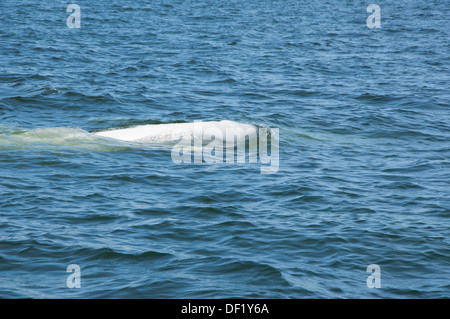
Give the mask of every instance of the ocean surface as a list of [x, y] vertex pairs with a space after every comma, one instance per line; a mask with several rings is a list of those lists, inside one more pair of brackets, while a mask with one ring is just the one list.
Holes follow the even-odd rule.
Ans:
[[[1, 0], [0, 13], [0, 298], [450, 298], [450, 71], [450, 29], [448, 21], [449, 0], [374, 1], [380, 8], [381, 28], [368, 28], [368, 1], [229, 0], [155, 1], [117, 0], [29, 1]], [[171, 156], [173, 143], [134, 143], [96, 136], [95, 132], [146, 125], [226, 120], [279, 130], [279, 166], [274, 174], [261, 174], [262, 163], [175, 163]], [[80, 6], [80, 28], [70, 28], [68, 21], [71, 2]], [[378, 265], [379, 272], [367, 272], [368, 265]], [[78, 265], [79, 272], [68, 265]]]

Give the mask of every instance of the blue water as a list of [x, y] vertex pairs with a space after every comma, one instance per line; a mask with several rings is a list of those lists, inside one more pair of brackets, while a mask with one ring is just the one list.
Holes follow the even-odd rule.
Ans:
[[[1, 0], [0, 7], [0, 298], [450, 298], [449, 192], [450, 180], [449, 2], [444, 0], [378, 1], [381, 11], [381, 28], [367, 28], [367, 1], [268, 1], [213, 0], [179, 1], [33, 1]], [[279, 170], [274, 174], [260, 174], [260, 163], [203, 164], [176, 164], [171, 159], [171, 148], [127, 143], [94, 137], [91, 132], [152, 124], [228, 120], [279, 129]], [[81, 28], [70, 28], [66, 25], [68, 4], [75, 3], [81, 7]], [[379, 265], [381, 274], [380, 288], [367, 288], [369, 264]], [[79, 264], [81, 288], [68, 288], [69, 264]]]

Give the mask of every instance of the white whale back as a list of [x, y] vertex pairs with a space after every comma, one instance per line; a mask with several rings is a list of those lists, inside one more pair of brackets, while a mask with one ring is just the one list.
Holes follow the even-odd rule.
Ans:
[[250, 133], [256, 132], [256, 127], [252, 125], [240, 123], [232, 121], [225, 120], [223, 121], [218, 121], [182, 123], [177, 123], [150, 125], [142, 125], [130, 128], [103, 131], [94, 133], [95, 135], [124, 141], [137, 142], [163, 142], [179, 140], [182, 137], [190, 136], [196, 139], [201, 139], [203, 134], [206, 132], [212, 133], [216, 132], [223, 137], [225, 137], [227, 130], [232, 131], [237, 138], [237, 140], [243, 139]]

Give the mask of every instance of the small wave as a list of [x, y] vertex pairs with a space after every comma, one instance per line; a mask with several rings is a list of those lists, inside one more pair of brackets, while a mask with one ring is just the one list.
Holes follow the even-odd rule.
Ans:
[[154, 251], [147, 251], [134, 253], [130, 252], [122, 252], [109, 248], [98, 248], [94, 249], [90, 248], [82, 248], [73, 254], [80, 256], [85, 256], [95, 260], [101, 259], [104, 260], [114, 260], [121, 259], [139, 261], [145, 261], [164, 258], [175, 257], [171, 254], [162, 252]]
[[61, 91], [55, 88], [49, 87], [45, 87], [39, 90], [40, 91], [40, 95], [44, 96], [53, 94], [57, 94], [61, 93]]
[[290, 283], [285, 279], [281, 270], [271, 264], [259, 261], [238, 259], [236, 258], [208, 257], [203, 258], [190, 258], [177, 261], [185, 267], [192, 269], [193, 272], [203, 273], [206, 268], [211, 274], [226, 274], [231, 277], [238, 278], [244, 278], [244, 282], [248, 285], [264, 286], [266, 282], [278, 282], [280, 286], [289, 287]]
[[399, 100], [402, 98], [400, 97], [398, 97], [387, 94], [383, 95], [367, 93], [365, 93], [355, 97], [356, 100], [370, 101], [373, 102], [389, 102]]

